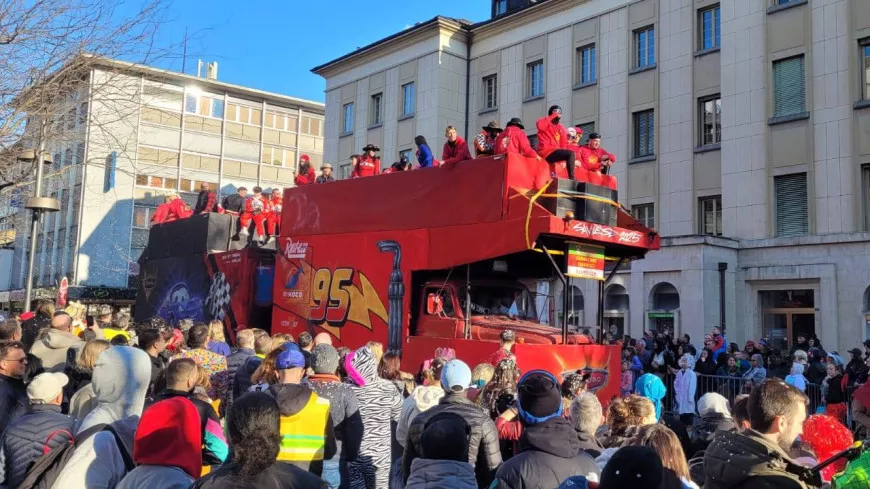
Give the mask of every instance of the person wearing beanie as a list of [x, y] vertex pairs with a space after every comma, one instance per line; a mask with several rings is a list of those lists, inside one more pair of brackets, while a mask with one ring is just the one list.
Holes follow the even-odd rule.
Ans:
[[298, 169], [294, 182], [296, 186], [301, 186], [314, 184], [316, 180], [316, 175], [314, 170], [311, 165], [310, 159], [307, 154], [303, 154], [300, 158]]
[[61, 403], [63, 399], [63, 389], [68, 383], [68, 377], [62, 373], [43, 373], [38, 375], [31, 381], [26, 390], [30, 405], [29, 409], [25, 415], [16, 419], [5, 431], [0, 442], [0, 486], [11, 488], [18, 487], [24, 479], [30, 465], [43, 454], [45, 449], [51, 450], [62, 446], [72, 441], [75, 422], [75, 418], [61, 413]]
[[[331, 344], [321, 343], [315, 346], [311, 353], [311, 367], [315, 374], [308, 376], [308, 386], [320, 397], [330, 401], [330, 415], [334, 425], [336, 449], [336, 455], [323, 461], [322, 479], [329, 485], [330, 489], [338, 489], [343, 483], [346, 487], [349, 481], [348, 463], [356, 461], [363, 435], [363, 425], [356, 396], [350, 385], [343, 383], [337, 374], [339, 363], [339, 354]], [[320, 336], [315, 337], [315, 344]]]
[[187, 489], [200, 475], [202, 470], [201, 435], [199, 428], [199, 414], [191, 401], [180, 397], [174, 397], [156, 403], [145, 411], [135, 433], [133, 449], [133, 459], [137, 466], [117, 485], [115, 489], [149, 489], [157, 487], [168, 489]]
[[468, 462], [468, 451], [470, 427], [460, 415], [445, 412], [434, 416], [426, 425], [421, 436], [422, 455], [413, 461], [410, 474], [405, 489], [477, 489], [474, 467]]
[[467, 364], [457, 359], [452, 359], [443, 366], [441, 373], [441, 386], [446, 393], [436, 405], [414, 417], [409, 426], [402, 463], [402, 476], [407, 484], [414, 460], [423, 455], [422, 436], [429, 421], [441, 414], [448, 413], [457, 415], [465, 420], [469, 425], [468, 461], [474, 468], [478, 487], [489, 487], [495, 478], [495, 473], [502, 461], [498, 436], [495, 425], [488, 415], [467, 398], [467, 390], [471, 382], [471, 371]]
[[661, 379], [655, 375], [648, 373], [639, 377], [635, 385], [635, 393], [648, 399], [655, 405], [656, 420], [671, 429], [677, 436], [685, 453], [690, 457], [693, 455], [692, 444], [686, 426], [677, 419], [671, 416], [663, 414], [663, 400], [667, 394], [667, 389]]
[[643, 446], [627, 446], [618, 450], [611, 458], [601, 473], [599, 489], [609, 489], [646, 488], [651, 489], [660, 487], [664, 473], [663, 465], [659, 456], [653, 449]]
[[518, 443], [519, 453], [502, 464], [496, 474], [498, 488], [550, 489], [558, 486], [566, 479], [573, 476], [583, 476], [593, 482], [598, 482], [600, 472], [593, 458], [583, 450], [570, 421], [564, 417], [560, 384], [554, 375], [542, 370], [533, 370], [522, 377], [517, 387], [517, 411], [523, 430]]

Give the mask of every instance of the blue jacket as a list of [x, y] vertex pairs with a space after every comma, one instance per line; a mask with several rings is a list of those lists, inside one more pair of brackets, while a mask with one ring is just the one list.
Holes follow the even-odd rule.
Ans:
[[[31, 463], [43, 454], [45, 445], [52, 449], [70, 441], [74, 430], [75, 419], [62, 413], [59, 405], [35, 404], [30, 409], [27, 414], [17, 419], [14, 423], [9, 425], [0, 442], [0, 482], [10, 488], [17, 487], [23, 480]], [[51, 440], [47, 439], [53, 434]]]
[[432, 153], [430, 149], [427, 144], [421, 144], [418, 149], [417, 158], [421, 168], [425, 168], [432, 167], [434, 158]]

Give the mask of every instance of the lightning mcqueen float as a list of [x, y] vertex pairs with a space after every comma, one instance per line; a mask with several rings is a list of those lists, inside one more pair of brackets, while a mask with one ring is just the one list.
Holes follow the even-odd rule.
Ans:
[[[608, 376], [608, 372], [620, 372], [620, 348], [600, 345], [563, 320], [561, 328], [543, 324], [531, 289], [541, 280], [567, 280], [569, 249], [590, 249], [616, 263], [610, 274], [624, 261], [643, 258], [649, 249], [659, 249], [659, 235], [639, 223], [616, 202], [616, 182], [613, 177], [581, 173], [579, 183], [551, 180], [546, 163], [511, 154], [506, 158], [481, 158], [443, 167], [294, 188], [285, 190], [281, 232], [277, 248], [271, 331], [291, 334], [329, 332], [337, 344], [354, 348], [374, 339], [401, 353], [405, 370], [416, 372], [422, 362], [432, 357], [436, 347], [453, 347], [458, 357], [472, 365], [485, 361], [498, 348], [498, 335], [505, 327], [515, 331], [518, 339], [514, 349], [521, 370], [543, 368], [560, 375], [582, 369], [592, 375], [590, 385], [605, 402], [619, 394], [619, 375]], [[602, 290], [604, 285], [603, 260], [591, 261], [599, 270]], [[559, 299], [567, 306], [567, 295]]]

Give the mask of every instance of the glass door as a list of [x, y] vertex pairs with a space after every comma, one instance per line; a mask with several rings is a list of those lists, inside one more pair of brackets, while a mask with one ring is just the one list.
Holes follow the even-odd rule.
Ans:
[[773, 312], [765, 312], [763, 315], [763, 335], [770, 339], [771, 348], [783, 351], [788, 350], [789, 341], [788, 324], [789, 313]]

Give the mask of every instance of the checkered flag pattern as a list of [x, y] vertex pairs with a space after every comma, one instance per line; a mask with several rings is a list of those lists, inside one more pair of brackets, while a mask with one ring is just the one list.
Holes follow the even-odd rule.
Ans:
[[231, 291], [225, 275], [221, 271], [214, 274], [206, 303], [209, 313], [213, 319], [223, 321], [226, 315], [226, 310], [229, 306], [231, 301]]

